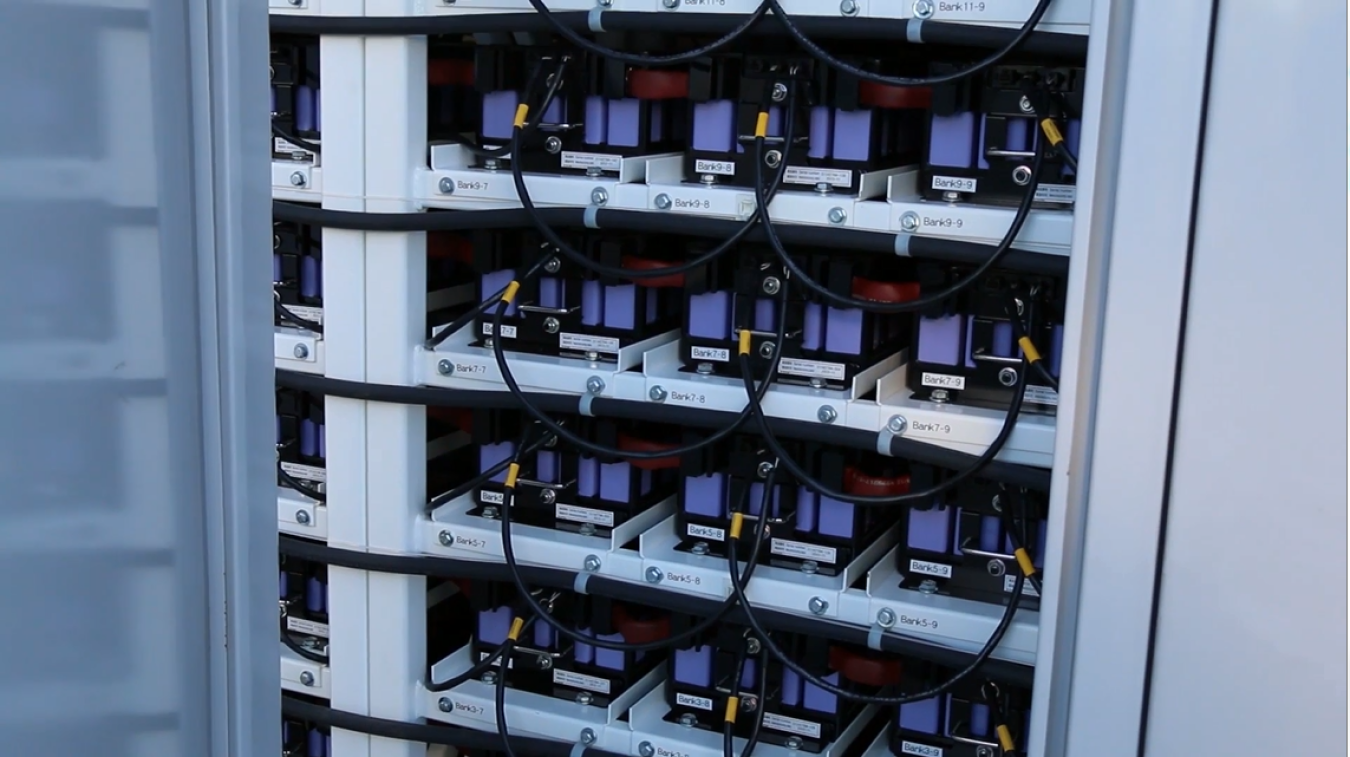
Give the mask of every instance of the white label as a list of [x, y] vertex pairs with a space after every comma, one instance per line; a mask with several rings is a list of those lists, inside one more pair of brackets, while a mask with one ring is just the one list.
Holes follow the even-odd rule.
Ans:
[[[455, 179], [455, 196], [472, 195], [483, 195], [489, 193], [492, 186], [496, 184], [496, 180], [490, 181], [483, 179]], [[500, 181], [507, 181], [505, 178]]]
[[615, 515], [611, 512], [566, 504], [558, 503], [555, 507], [555, 517], [560, 520], [584, 523], [589, 523], [605, 527], [613, 527], [615, 522]]
[[723, 529], [691, 523], [687, 524], [687, 535], [694, 538], [720, 542], [725, 541], [725, 532]]
[[670, 210], [674, 212], [691, 213], [705, 213], [713, 209], [713, 205], [711, 199], [694, 196], [695, 197], [678, 197], [672, 196]]
[[705, 406], [707, 403], [707, 396], [696, 391], [684, 391], [672, 389], [669, 393], [668, 403], [671, 404], [687, 406]]
[[560, 333], [559, 338], [559, 347], [563, 350], [617, 354], [620, 349], [620, 340], [616, 338], [567, 333]]
[[770, 554], [832, 564], [837, 561], [837, 550], [831, 547], [827, 547], [783, 539], [773, 538], [770, 544]]
[[[516, 327], [512, 325], [503, 324], [501, 331], [503, 338], [511, 339], [516, 337], [517, 333]], [[483, 325], [483, 329], [482, 333], [487, 336], [493, 336], [493, 323], [486, 321]]]
[[[305, 149], [295, 145], [279, 137], [274, 137], [274, 152], [290, 154], [293, 158], [296, 156], [306, 156], [312, 158], [313, 154], [310, 150]], [[314, 139], [305, 140], [316, 145], [320, 145], [320, 140]]]
[[287, 629], [293, 632], [300, 633], [325, 639], [329, 638], [329, 628], [328, 624], [317, 622], [295, 617], [287, 616]]
[[841, 381], [845, 379], [845, 368], [843, 364], [788, 358], [781, 358], [779, 366], [779, 372], [786, 375]]
[[1056, 391], [1050, 387], [1038, 386], [1027, 386], [1025, 390], [1025, 401], [1035, 404], [1054, 406], [1058, 406], [1058, 395]]
[[701, 174], [735, 176], [735, 166], [734, 162], [728, 161], [720, 161], [700, 159], [696, 159], [695, 164], [695, 173]]
[[911, 615], [903, 613], [898, 613], [895, 627], [899, 629], [906, 630], [929, 633], [934, 633], [938, 631], [940, 625], [937, 619], [925, 616], [917, 615]]
[[785, 169], [783, 181], [789, 184], [804, 184], [808, 185], [827, 184], [832, 186], [847, 188], [852, 184], [852, 172], [847, 170], [815, 168], [811, 167], [790, 166]]
[[910, 572], [939, 577], [944, 578], [951, 578], [953, 574], [953, 570], [951, 566], [939, 563], [913, 559], [911, 559], [909, 566]]
[[[283, 306], [292, 314], [298, 318], [320, 324], [323, 324], [323, 308], [310, 306], [288, 304]], [[295, 325], [283, 320], [282, 323], [289, 326]]]
[[654, 757], [691, 757], [689, 752], [658, 744], [654, 749]]
[[914, 755], [918, 757], [942, 757], [944, 750], [939, 747], [906, 741], [902, 741], [901, 748], [901, 753], [907, 755]]
[[324, 468], [287, 462], [282, 462], [281, 467], [284, 472], [295, 478], [316, 482], [326, 483], [326, 469]]
[[1071, 204], [1076, 201], [1076, 186], [1059, 184], [1038, 184], [1035, 196], [1035, 201]]
[[704, 710], [712, 711], [713, 707], [713, 701], [708, 698], [699, 697], [677, 692], [675, 699], [677, 705], [687, 707]]
[[622, 163], [621, 156], [593, 153], [563, 151], [561, 155], [561, 167], [567, 169], [585, 169], [594, 167], [607, 171], [620, 171]]
[[553, 682], [556, 684], [593, 691], [604, 694], [610, 694], [610, 682], [606, 679], [591, 676], [555, 668], [553, 672]]
[[[1016, 575], [1007, 573], [1004, 577], [1004, 584], [1003, 591], [1006, 593], [1011, 593], [1015, 584], [1016, 579]], [[1039, 596], [1030, 580], [1024, 580], [1022, 592], [1023, 596], [1030, 596], [1035, 597]]]
[[821, 727], [818, 723], [766, 712], [763, 716], [763, 726], [775, 730], [801, 735], [810, 738], [819, 738], [821, 734]]
[[461, 362], [457, 359], [454, 363], [454, 376], [472, 378], [486, 377], [496, 369], [495, 364], [490, 366], [486, 363], [470, 362]]
[[453, 714], [460, 716], [480, 720], [495, 722], [495, 713], [491, 712], [484, 706], [477, 704], [464, 702], [460, 699], [456, 698], [453, 703]]
[[982, 15], [993, 9], [994, 2], [984, 0], [938, 0], [933, 15], [946, 14]]
[[692, 346], [690, 351], [691, 359], [698, 361], [729, 362], [730, 354], [728, 349]]
[[664, 582], [668, 585], [672, 584], [687, 587], [694, 588], [703, 586], [703, 580], [702, 576], [691, 573], [684, 573], [667, 570], [664, 577]]
[[976, 191], [977, 185], [977, 179], [941, 176], [936, 175], [932, 177], [931, 187], [935, 190], [960, 192], [965, 193], [972, 193]]
[[479, 497], [479, 501], [483, 503], [500, 505], [504, 503], [505, 498], [503, 493], [487, 490], [480, 490]]
[[952, 375], [923, 372], [921, 376], [921, 386], [958, 390], [965, 390], [965, 377]]

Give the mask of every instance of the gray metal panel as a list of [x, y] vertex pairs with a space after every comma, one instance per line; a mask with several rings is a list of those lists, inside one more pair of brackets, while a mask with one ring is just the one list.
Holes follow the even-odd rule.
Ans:
[[[1345, 4], [1226, 2], [1219, 5], [1185, 332], [1146, 736], [1147, 754], [1162, 757], [1192, 754], [1339, 754], [1346, 744], [1346, 464], [1346, 191]], [[1284, 147], [1253, 149], [1256, 134], [1274, 135]]]

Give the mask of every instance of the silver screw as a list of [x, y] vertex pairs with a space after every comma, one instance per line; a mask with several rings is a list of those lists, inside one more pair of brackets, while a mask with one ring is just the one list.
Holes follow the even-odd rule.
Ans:
[[764, 479], [774, 470], [774, 464], [768, 461], [762, 461], [757, 467], [757, 474], [759, 478]]
[[714, 367], [711, 363], [701, 362], [696, 365], [696, 373], [702, 375], [711, 375], [714, 371]]
[[575, 698], [575, 700], [578, 704], [585, 705], [589, 705], [593, 700], [593, 695], [589, 692], [582, 691], [578, 693]]
[[785, 743], [785, 747], [790, 750], [798, 750], [802, 745], [802, 739], [796, 736], [790, 736]]
[[657, 584], [663, 581], [664, 575], [662, 571], [658, 567], [652, 566], [645, 571], [645, 578], [648, 583]]
[[765, 342], [760, 345], [759, 352], [760, 356], [765, 359], [772, 359], [775, 349], [775, 344], [772, 342]]
[[553, 660], [551, 656], [547, 655], [541, 655], [536, 658], [536, 664], [539, 669], [544, 670], [550, 670], [553, 666]]
[[816, 377], [809, 378], [809, 383], [812, 388], [819, 389], [823, 389], [827, 387], [828, 382], [824, 378]]
[[1005, 367], [998, 372], [998, 379], [1001, 384], [1006, 387], [1014, 386], [1018, 380], [1018, 374], [1016, 370], [1009, 367]]
[[997, 512], [1001, 513], [1003, 510], [1003, 506], [1000, 495], [995, 495], [991, 501], [991, 507]]
[[544, 330], [550, 334], [555, 334], [559, 332], [560, 328], [560, 323], [556, 317], [549, 316], [544, 320]]
[[588, 178], [599, 178], [603, 176], [604, 170], [598, 166], [590, 166], [585, 169], [585, 173]]
[[606, 386], [604, 380], [597, 376], [591, 376], [587, 381], [586, 386], [587, 392], [594, 395], [597, 395], [603, 392]]
[[492, 684], [496, 683], [497, 679], [497, 673], [494, 671], [488, 671], [483, 674], [482, 678], [483, 682], [488, 684]]
[[940, 404], [948, 402], [949, 398], [949, 392], [945, 389], [933, 389], [930, 393], [930, 401]]
[[308, 357], [309, 353], [308, 348], [303, 344], [296, 344], [293, 349], [293, 355], [299, 359], [304, 359]]
[[819, 569], [819, 564], [813, 560], [804, 560], [799, 566], [799, 571], [807, 575], [815, 575]]
[[883, 628], [890, 628], [896, 623], [897, 617], [894, 611], [888, 608], [882, 608], [877, 615], [877, 624]]
[[290, 178], [290, 182], [293, 186], [302, 187], [306, 185], [306, 177], [302, 172], [296, 171], [291, 174]]
[[847, 218], [847, 215], [844, 209], [840, 207], [834, 207], [829, 210], [828, 215], [829, 222], [833, 224], [841, 224], [845, 222]]
[[704, 174], [700, 176], [700, 181], [702, 184], [711, 186], [717, 183], [718, 179], [716, 175], [708, 174]]
[[955, 191], [945, 191], [943, 194], [943, 201], [950, 203], [957, 203], [960, 199], [960, 193]]
[[598, 360], [599, 353], [595, 351], [586, 351], [585, 356], [586, 360], [590, 362], [594, 362]]
[[1026, 166], [1017, 166], [1012, 173], [1012, 178], [1015, 184], [1021, 186], [1025, 186], [1029, 184], [1031, 180], [1032, 173], [1031, 169]]
[[705, 542], [700, 541], [694, 544], [691, 549], [691, 552], [696, 555], [707, 555], [709, 551], [709, 545]]
[[593, 189], [590, 196], [591, 204], [601, 206], [605, 205], [609, 199], [607, 191], [605, 189], [597, 187], [598, 188]]
[[663, 7], [669, 10], [676, 10], [679, 6], [680, 0], [663, 0]]
[[1006, 567], [1003, 562], [997, 559], [991, 559], [987, 564], [986, 568], [989, 575], [996, 577], [1002, 577], [1006, 572]]
[[666, 210], [670, 209], [672, 205], [672, 201], [669, 195], [664, 193], [660, 193], [654, 199], [655, 207], [660, 210]]
[[492, 349], [494, 346], [494, 340], [491, 336], [484, 339], [483, 346], [488, 349]]
[[679, 723], [683, 726], [692, 728], [697, 722], [697, 717], [690, 713], [684, 713], [679, 718]]
[[1034, 111], [1034, 107], [1028, 97], [1024, 96], [1019, 100], [1019, 107], [1022, 112], [1030, 114]]
[[818, 409], [817, 416], [819, 421], [826, 424], [832, 424], [837, 418], [837, 412], [831, 405], [823, 405]]
[[907, 420], [903, 416], [895, 415], [888, 420], [887, 427], [893, 434], [903, 434], [907, 428]]
[[815, 184], [814, 189], [818, 194], [825, 195], [830, 195], [833, 191], [833, 186], [826, 182], [819, 182]]
[[781, 102], [785, 100], [788, 93], [788, 90], [786, 85], [780, 82], [777, 82], [773, 84], [771, 92], [771, 99], [775, 102]]
[[913, 15], [918, 18], [923, 19], [927, 19], [932, 17], [936, 8], [931, 0], [916, 0], [913, 7]]
[[549, 273], [557, 273], [561, 267], [561, 262], [558, 257], [551, 258], [545, 263], [544, 270]]
[[782, 153], [776, 150], [770, 150], [765, 155], [765, 164], [771, 168], [775, 168], [782, 162]]
[[609, 8], [612, 4], [612, 0], [596, 0], [598, 6]]
[[579, 526], [578, 533], [584, 536], [591, 536], [595, 534], [596, 530], [596, 526], [591, 523], [584, 523]]
[[446, 547], [452, 546], [454, 542], [452, 533], [446, 530], [441, 530], [438, 534], [438, 543]]
[[758, 703], [757, 697], [753, 696], [745, 696], [741, 698], [741, 711], [746, 712], [753, 712], [757, 709]]
[[444, 177], [439, 180], [438, 185], [438, 189], [441, 194], [453, 194], [455, 188], [455, 184], [454, 180], [448, 177]]
[[770, 276], [765, 279], [762, 283], [762, 289], [766, 294], [773, 295], [777, 294], [781, 288], [781, 282], [778, 278]]
[[638, 747], [640, 757], [654, 757], [655, 753], [655, 747], [648, 741], [642, 741]]
[[903, 231], [908, 232], [915, 232], [919, 227], [920, 218], [917, 213], [911, 211], [903, 213], [900, 219], [900, 224]]
[[301, 525], [308, 525], [310, 522], [310, 514], [305, 510], [298, 510], [295, 514], [295, 521]]
[[664, 388], [658, 385], [651, 388], [649, 392], [649, 398], [655, 402], [663, 402], [667, 399], [668, 394]]
[[500, 162], [494, 158], [484, 159], [483, 169], [489, 171], [496, 171], [500, 169]]
[[583, 567], [586, 572], [595, 572], [599, 570], [601, 566], [601, 559], [596, 555], [587, 555], [583, 563]]
[[452, 375], [454, 371], [454, 367], [451, 361], [446, 359], [438, 360], [437, 366], [437, 370], [440, 375], [447, 376]]
[[976, 752], [976, 757], [994, 757], [994, 749], [986, 745], [977, 747]]
[[854, 16], [860, 11], [856, 0], [842, 0], [839, 7], [841, 14], [845, 16]]
[[288, 0], [290, 5], [297, 7], [301, 6], [304, 0]]
[[918, 592], [928, 595], [936, 594], [938, 589], [936, 581], [929, 579], [925, 579], [918, 585]]
[[811, 613], [817, 615], [822, 615], [828, 610], [828, 603], [820, 597], [812, 597], [809, 602], [808, 607]]
[[761, 651], [761, 641], [756, 637], [753, 636], [747, 639], [747, 653], [752, 655], [757, 654]]
[[485, 506], [481, 512], [481, 517], [488, 519], [496, 519], [499, 514], [498, 509], [494, 506]]
[[562, 143], [561, 139], [555, 136], [550, 136], [545, 141], [545, 150], [553, 155], [561, 151], [562, 147]]
[[300, 674], [299, 679], [300, 683], [305, 686], [310, 687], [315, 684], [315, 677], [310, 671], [305, 671]]
[[596, 740], [596, 734], [594, 730], [590, 728], [585, 728], [581, 731], [580, 738], [580, 742], [584, 745], [588, 746], [594, 744]]
[[[453, 710], [453, 703], [447, 698], [442, 698], [438, 699], [438, 708], [441, 712], [448, 713]], [[486, 680], [486, 675], [484, 677]]]
[[540, 491], [540, 500], [542, 504], [551, 505], [555, 503], [557, 498], [556, 492], [552, 489], [547, 489], [547, 488]]

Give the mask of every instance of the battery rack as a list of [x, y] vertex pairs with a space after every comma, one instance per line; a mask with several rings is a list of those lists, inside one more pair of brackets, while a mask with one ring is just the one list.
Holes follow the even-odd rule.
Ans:
[[1080, 176], [1090, 176], [1097, 116], [1088, 51], [1091, 1], [809, 3], [802, 0], [601, 0], [271, 0], [272, 151], [282, 754], [298, 757], [526, 756], [758, 757], [989, 757], [1042, 754], [1066, 512], [1056, 505], [1056, 431], [1073, 422], [1072, 388], [1058, 379], [1077, 360], [1070, 269], [1082, 260], [1071, 240]]

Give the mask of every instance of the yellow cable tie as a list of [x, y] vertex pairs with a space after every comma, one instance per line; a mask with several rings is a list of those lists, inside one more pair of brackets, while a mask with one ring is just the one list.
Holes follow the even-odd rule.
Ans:
[[513, 124], [515, 128], [523, 128], [525, 125], [530, 106], [524, 103], [520, 103], [517, 108]]
[[507, 637], [511, 641], [518, 641], [525, 624], [524, 618], [519, 617], [514, 618]]
[[730, 539], [739, 539], [743, 525], [744, 517], [741, 512], [736, 512], [732, 514], [729, 530]]
[[997, 737], [1001, 747], [1004, 752], [1011, 752], [1015, 750], [1016, 745], [1013, 739], [1009, 728], [1005, 725], [998, 725], [996, 729]]
[[763, 111], [758, 114], [754, 134], [755, 138], [762, 138], [766, 137], [769, 123], [769, 112]]
[[1042, 356], [1036, 348], [1029, 336], [1023, 336], [1017, 341], [1028, 362], [1033, 364], [1042, 360]]
[[507, 286], [501, 298], [503, 302], [510, 304], [520, 289], [520, 282], [513, 280]]
[[1018, 564], [1024, 575], [1029, 577], [1035, 574], [1037, 571], [1032, 559], [1025, 548], [1018, 548], [1013, 552]]
[[1064, 137], [1053, 120], [1050, 118], [1043, 118], [1040, 123], [1041, 129], [1052, 146], [1058, 146], [1064, 141]]
[[746, 328], [741, 330], [739, 334], [739, 345], [738, 354], [746, 355], [750, 354], [751, 346], [752, 333], [750, 329]]
[[512, 489], [515, 487], [520, 470], [520, 464], [512, 462], [508, 467], [504, 485], [506, 489]]
[[725, 723], [735, 723], [739, 709], [739, 697], [733, 695], [728, 697], [724, 719]]

